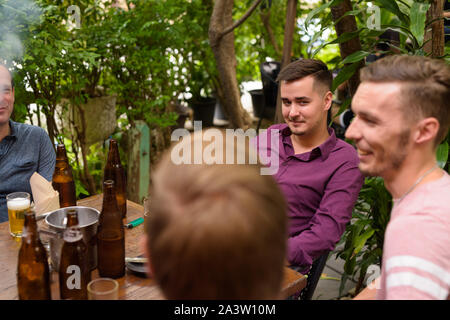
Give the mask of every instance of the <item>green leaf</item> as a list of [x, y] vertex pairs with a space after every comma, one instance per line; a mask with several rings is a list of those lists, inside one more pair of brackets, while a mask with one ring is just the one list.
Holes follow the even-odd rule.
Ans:
[[80, 194], [89, 195], [89, 193], [84, 187], [81, 182], [77, 179], [76, 181], [75, 179], [76, 191], [76, 196], [78, 199]]
[[447, 163], [449, 151], [449, 146], [447, 141], [445, 141], [438, 146], [436, 156], [438, 164], [441, 169], [444, 168], [445, 164]]
[[410, 25], [411, 31], [417, 40], [419, 47], [423, 45], [425, 29], [426, 17], [427, 12], [431, 5], [432, 4], [426, 3], [422, 3], [414, 2], [410, 9], [410, 17], [411, 21]]
[[342, 64], [347, 64], [357, 62], [363, 59], [369, 55], [370, 55], [370, 52], [369, 52], [361, 50], [359, 51], [357, 51], [350, 55], [345, 58], [342, 62]]
[[409, 25], [410, 24], [409, 19], [400, 9], [396, 1], [390, 0], [375, 0], [374, 3], [379, 5], [389, 11], [393, 13], [403, 22], [407, 25]]
[[407, 49], [397, 46], [396, 46], [391, 43], [389, 43], [389, 46], [400, 51], [400, 52], [404, 54], [408, 54], [409, 53]]
[[348, 259], [344, 265], [344, 270], [346, 274], [351, 275], [353, 274], [356, 264], [356, 257], [352, 257], [349, 261]]
[[354, 253], [357, 254], [359, 253], [365, 244], [368, 239], [374, 234], [375, 230], [370, 228], [368, 230], [361, 235], [357, 237], [356, 241], [355, 242], [355, 248]]
[[402, 0], [396, 0], [400, 3], [401, 3], [408, 8], [410, 8], [410, 5], [404, 1]]
[[359, 34], [364, 28], [361, 28], [356, 31], [350, 32], [346, 32], [344, 33], [334, 40], [328, 43], [329, 44], [336, 44], [345, 42], [350, 40], [358, 36]]
[[47, 56], [44, 58], [46, 63], [51, 66], [56, 66], [55, 60], [48, 56]]
[[337, 5], [343, 1], [344, 0], [334, 0], [325, 3], [319, 7], [312, 10], [308, 15], [305, 21], [305, 23], [306, 29], [307, 29], [310, 22], [315, 16], [322, 12], [326, 9], [331, 6]]
[[350, 40], [358, 36], [361, 31], [365, 29], [366, 28], [361, 28], [356, 31], [352, 32], [347, 32], [342, 34], [342, 35], [335, 39], [329, 42], [325, 43], [320, 46], [313, 52], [312, 57], [313, 57], [322, 49], [326, 46], [330, 44], [336, 44], [345, 42]]
[[413, 33], [406, 27], [398, 25], [387, 24], [381, 26], [384, 30], [391, 29], [398, 32], [402, 35], [403, 35], [407, 38], [409, 38], [414, 42], [413, 47], [415, 47], [415, 48], [419, 47], [417, 40]]
[[333, 81], [332, 90], [332, 92], [334, 92], [338, 86], [347, 80], [351, 78], [356, 71], [360, 63], [359, 62], [355, 62], [355, 63], [345, 66], [339, 73]]

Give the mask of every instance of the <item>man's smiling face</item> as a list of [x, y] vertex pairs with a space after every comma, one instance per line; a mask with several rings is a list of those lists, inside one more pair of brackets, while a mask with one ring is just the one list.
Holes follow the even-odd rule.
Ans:
[[9, 120], [13, 110], [14, 102], [14, 90], [11, 83], [11, 76], [6, 67], [0, 66], [0, 126], [7, 124]]
[[392, 176], [401, 166], [406, 158], [410, 145], [410, 128], [405, 118], [399, 98], [400, 94], [400, 84], [396, 83], [382, 83], [364, 82], [360, 84], [352, 102], [352, 109], [355, 113], [355, 117], [346, 132], [345, 137], [355, 141], [360, 161], [359, 168], [362, 173], [371, 176], [380, 176], [384, 178]]
[[294, 135], [306, 135], [313, 134], [319, 131], [325, 120], [326, 123], [327, 113], [332, 101], [328, 101], [323, 94], [326, 94], [327, 90], [322, 90], [321, 86], [314, 84], [315, 80], [311, 75], [298, 80], [288, 81], [281, 81], [280, 93], [282, 102], [282, 113], [285, 121]]

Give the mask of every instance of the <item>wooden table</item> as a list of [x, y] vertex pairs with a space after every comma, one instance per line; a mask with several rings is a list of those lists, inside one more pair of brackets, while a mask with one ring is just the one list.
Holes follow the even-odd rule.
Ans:
[[[18, 300], [16, 276], [18, 253], [20, 246], [20, 240], [14, 240], [9, 233], [9, 226], [8, 222], [0, 223], [0, 300]], [[128, 300], [154, 300], [163, 299], [161, 292], [153, 278], [148, 278], [140, 277], [127, 270], [124, 277], [117, 279], [119, 283], [119, 299]], [[283, 282], [282, 298], [286, 298], [291, 295], [303, 289], [306, 285], [306, 277], [285, 266], [285, 274]], [[126, 252], [126, 256], [133, 257], [143, 254], [140, 247], [140, 237], [143, 233], [143, 224], [134, 228], [125, 230]], [[142, 206], [131, 201], [127, 201], [127, 217], [126, 221], [129, 222], [143, 216], [144, 210]], [[103, 195], [97, 195], [78, 201], [78, 205], [91, 207], [101, 210]], [[51, 278], [52, 299], [59, 299], [59, 289], [57, 273], [52, 271]], [[92, 280], [98, 277], [97, 269], [92, 272]], [[40, 221], [39, 225], [43, 224], [46, 222]]]

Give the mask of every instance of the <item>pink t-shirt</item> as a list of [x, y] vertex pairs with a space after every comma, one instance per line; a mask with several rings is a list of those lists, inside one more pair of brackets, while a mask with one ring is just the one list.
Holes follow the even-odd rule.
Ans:
[[450, 299], [450, 177], [446, 172], [440, 179], [418, 186], [400, 202], [394, 200], [394, 206], [391, 213], [391, 218], [386, 230], [384, 242], [382, 269], [380, 287], [376, 294], [376, 299]]

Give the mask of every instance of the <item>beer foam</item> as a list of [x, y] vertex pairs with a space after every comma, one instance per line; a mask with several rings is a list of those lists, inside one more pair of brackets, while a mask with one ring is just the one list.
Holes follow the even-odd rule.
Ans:
[[8, 209], [13, 210], [22, 210], [26, 209], [30, 207], [30, 200], [25, 198], [15, 198], [7, 201], [7, 205]]

